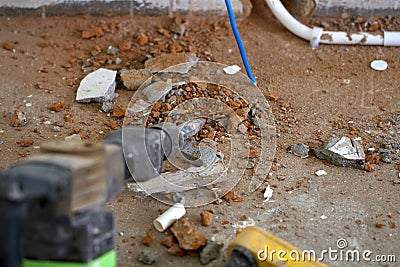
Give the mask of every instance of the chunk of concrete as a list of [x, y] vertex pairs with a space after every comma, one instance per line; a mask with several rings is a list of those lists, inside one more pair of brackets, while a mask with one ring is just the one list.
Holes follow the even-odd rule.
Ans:
[[184, 218], [179, 219], [181, 220], [176, 221], [170, 229], [171, 231], [177, 239], [179, 243], [179, 247], [186, 250], [195, 250], [207, 244], [207, 240], [205, 236], [202, 233], [195, 229], [191, 227], [189, 221]]
[[333, 164], [338, 166], [353, 167], [363, 169], [365, 161], [365, 155], [362, 147], [359, 142], [353, 139], [346, 137], [340, 137], [342, 138], [334, 137], [336, 138], [331, 138], [325, 146], [321, 148], [315, 148], [313, 151], [317, 158], [329, 161]]
[[218, 257], [223, 246], [223, 243], [219, 243], [212, 241], [208, 241], [207, 244], [200, 253], [200, 261], [203, 265], [207, 264]]
[[115, 81], [116, 77], [117, 71], [108, 70], [108, 69], [101, 68], [87, 75], [81, 82], [77, 92], [76, 99], [77, 102], [87, 103], [90, 102], [97, 102], [101, 103], [106, 101], [110, 101], [114, 98], [114, 94], [116, 83]]

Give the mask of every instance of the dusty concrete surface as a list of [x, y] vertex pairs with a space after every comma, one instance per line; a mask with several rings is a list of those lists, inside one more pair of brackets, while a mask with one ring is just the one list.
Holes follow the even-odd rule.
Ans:
[[[395, 183], [400, 164], [400, 90], [400, 49], [396, 48], [349, 46], [321, 46], [313, 52], [308, 44], [289, 33], [271, 16], [254, 13], [239, 26], [254, 73], [258, 80], [258, 86], [269, 100], [276, 120], [277, 138], [276, 159], [263, 187], [251, 194], [236, 189], [236, 194], [244, 199], [240, 202], [225, 201], [187, 210], [185, 217], [208, 238], [214, 237], [228, 241], [234, 237], [236, 224], [252, 220], [258, 225], [302, 249], [314, 250], [337, 249], [337, 239], [347, 239], [349, 249], [371, 250], [374, 255], [396, 255], [399, 262], [400, 233], [400, 184]], [[100, 111], [99, 104], [80, 104], [75, 101], [77, 86], [87, 72], [100, 67], [119, 70], [123, 68], [142, 68], [147, 54], [156, 55], [163, 51], [195, 51], [200, 58], [224, 63], [242, 65], [227, 19], [188, 19], [189, 27], [184, 36], [174, 36], [169, 30], [172, 19], [118, 17], [112, 18], [76, 17], [72, 18], [57, 18], [1, 19], [0, 24], [1, 55], [0, 72], [0, 141], [1, 169], [38, 151], [38, 144], [49, 139], [61, 139], [75, 133], [88, 140], [101, 140], [105, 133], [121, 126], [121, 119]], [[150, 250], [156, 254], [155, 266], [202, 266], [197, 256], [176, 257], [168, 254], [167, 249], [159, 243], [168, 235], [155, 232], [151, 222], [168, 207], [150, 198], [141, 199], [127, 191], [107, 206], [117, 214], [116, 244], [119, 266], [143, 266], [137, 259], [141, 252]], [[299, 142], [318, 146], [334, 135], [361, 137], [364, 150], [384, 148], [392, 151], [392, 163], [373, 163], [374, 172], [335, 166], [325, 163], [311, 155], [304, 160], [288, 152], [287, 148]], [[325, 261], [332, 266], [398, 266], [394, 263]], [[126, 107], [133, 91], [126, 91], [119, 82], [116, 91], [120, 96], [114, 100], [114, 107]], [[20, 127], [11, 127], [12, 117], [16, 108], [26, 113], [27, 125]], [[375, 59], [387, 60], [389, 67], [386, 71], [376, 72], [368, 66]], [[82, 40], [82, 31], [101, 26], [103, 34]], [[213, 220], [211, 226], [202, 226], [200, 213], [207, 210], [213, 212]], [[264, 203], [263, 190], [268, 183], [274, 190], [272, 199]], [[152, 231], [153, 241], [148, 248], [141, 241], [148, 231]], [[225, 252], [208, 266], [221, 266], [226, 260]], [[109, 45], [119, 47], [122, 51], [117, 55], [106, 55]], [[137, 44], [139, 31], [147, 35], [149, 41], [142, 45]], [[66, 104], [57, 112], [48, 109], [64, 99]], [[21, 147], [21, 140], [32, 140], [33, 144], [28, 147]], [[314, 173], [322, 168], [328, 174], [317, 177]], [[121, 64], [115, 65], [116, 56], [122, 60]]]

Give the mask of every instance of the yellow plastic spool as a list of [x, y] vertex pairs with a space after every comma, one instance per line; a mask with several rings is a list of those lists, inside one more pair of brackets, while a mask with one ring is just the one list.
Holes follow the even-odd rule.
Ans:
[[258, 267], [325, 267], [329, 266], [315, 260], [309, 253], [304, 253], [299, 249], [279, 238], [269, 233], [258, 227], [250, 226], [242, 230], [228, 246], [228, 254], [230, 258], [234, 248], [241, 247], [245, 249], [251, 253], [256, 261]]

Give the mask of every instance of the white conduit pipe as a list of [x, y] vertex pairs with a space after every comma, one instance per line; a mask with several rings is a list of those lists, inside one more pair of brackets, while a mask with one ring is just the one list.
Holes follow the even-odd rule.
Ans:
[[316, 27], [310, 28], [299, 22], [290, 14], [279, 0], [265, 0], [271, 10], [278, 20], [290, 31], [297, 36], [310, 41], [311, 48], [316, 48], [320, 43], [327, 44], [332, 44], [355, 45], [355, 44], [370, 45], [400, 46], [400, 32], [384, 32], [383, 35], [379, 34], [373, 34], [364, 32], [356, 33], [351, 33], [335, 31], [324, 31], [323, 28]]

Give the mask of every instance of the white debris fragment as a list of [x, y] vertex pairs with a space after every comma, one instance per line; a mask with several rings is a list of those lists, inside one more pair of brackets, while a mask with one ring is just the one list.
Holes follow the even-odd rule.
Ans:
[[226, 74], [233, 75], [240, 71], [241, 69], [240, 67], [236, 65], [231, 65], [233, 66], [228, 66], [223, 69]]
[[32, 103], [28, 102], [24, 105], [27, 107], [31, 107], [32, 105]]
[[269, 201], [273, 194], [273, 189], [271, 189], [269, 185], [268, 185], [265, 190], [264, 195], [264, 200], [265, 198], [264, 202], [265, 202]]
[[114, 97], [114, 93], [116, 84], [115, 80], [117, 71], [108, 70], [108, 69], [101, 68], [89, 74], [82, 80], [78, 89], [76, 97], [76, 101], [84, 103], [92, 102], [92, 101], [101, 103], [105, 101], [111, 101]]
[[375, 148], [371, 147], [367, 149], [369, 153], [370, 152], [376, 151], [375, 150]]
[[321, 215], [320, 219], [321, 218], [323, 220], [327, 219], [328, 217], [325, 215]]
[[256, 225], [256, 221], [253, 219], [249, 217], [247, 218], [249, 219], [235, 223], [232, 224], [232, 227], [235, 229], [243, 229], [249, 226], [254, 226]]
[[370, 66], [373, 70], [382, 71], [386, 70], [388, 67], [388, 65], [386, 61], [382, 60], [375, 60], [370, 63]]
[[319, 170], [315, 172], [315, 175], [319, 176], [326, 175], [327, 175], [327, 172], [324, 170]]

